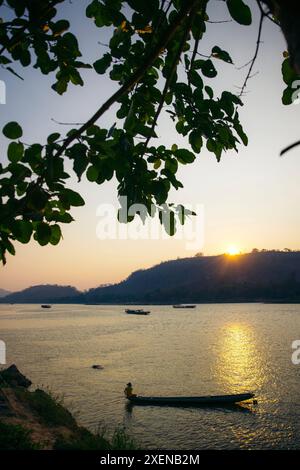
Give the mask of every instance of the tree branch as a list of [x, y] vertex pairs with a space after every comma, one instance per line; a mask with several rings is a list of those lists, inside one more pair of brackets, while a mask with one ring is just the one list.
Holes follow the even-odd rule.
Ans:
[[298, 141], [286, 147], [280, 152], [280, 156], [282, 156], [287, 152], [300, 145], [300, 141]]
[[[257, 3], [261, 13], [262, 14], [279, 27], [280, 27], [280, 23], [269, 15], [272, 15], [272, 12], [269, 8], [269, 11], [265, 11], [261, 4], [261, 0], [256, 0]], [[267, 2], [262, 2], [265, 3]]]
[[183, 5], [183, 6], [173, 21], [168, 27], [164, 33], [161, 39], [155, 47], [150, 53], [143, 64], [136, 70], [126, 82], [126, 83], [119, 88], [96, 112], [86, 123], [66, 139], [64, 143], [58, 151], [56, 155], [57, 156], [61, 155], [71, 143], [75, 140], [98, 120], [109, 108], [125, 94], [129, 92], [132, 87], [142, 79], [146, 71], [154, 62], [161, 53], [161, 50], [165, 48], [174, 35], [184, 19], [188, 15], [198, 2], [200, 0], [186, 0]]
[[[191, 71], [192, 70], [195, 59], [198, 52], [198, 50], [200, 38], [201, 33], [199, 32], [195, 41], [194, 47], [191, 59], [189, 71]], [[188, 75], [188, 86], [190, 86], [190, 79]]]
[[85, 123], [73, 123], [61, 122], [53, 118], [51, 118], [51, 121], [55, 122], [56, 124], [68, 126], [81, 126]]
[[265, 16], [261, 11], [260, 21], [259, 24], [258, 35], [257, 39], [255, 52], [250, 64], [250, 66], [246, 77], [241, 89], [239, 96], [240, 98], [243, 94], [246, 88], [248, 80], [251, 78], [252, 70], [257, 58], [261, 41], [262, 27]]
[[164, 103], [165, 97], [168, 91], [170, 84], [172, 80], [178, 63], [182, 52], [190, 31], [191, 26], [195, 17], [195, 8], [190, 13], [186, 27], [185, 27], [183, 35], [173, 62], [172, 64], [170, 73], [165, 83], [165, 84], [160, 102], [155, 115], [153, 123], [151, 129], [151, 133], [147, 139], [145, 143], [145, 147], [144, 151], [145, 151], [151, 139], [151, 135], [155, 128]]

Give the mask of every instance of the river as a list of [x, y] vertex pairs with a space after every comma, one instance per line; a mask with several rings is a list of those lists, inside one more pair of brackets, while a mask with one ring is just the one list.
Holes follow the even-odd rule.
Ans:
[[[300, 338], [300, 305], [252, 304], [202, 304], [191, 310], [177, 309], [167, 306], [150, 306], [150, 316], [125, 315], [123, 306], [54, 305], [51, 309], [44, 310], [38, 305], [0, 305], [0, 339], [6, 342], [7, 364], [16, 363], [22, 372], [30, 378], [36, 386], [46, 387], [63, 398], [80, 423], [94, 430], [99, 426], [107, 426], [108, 432], [117, 427], [124, 427], [143, 449], [300, 449], [300, 366], [292, 363], [292, 342]], [[207, 395], [254, 391], [259, 404], [233, 408], [213, 408], [129, 407], [122, 393], [128, 380], [133, 382], [135, 393], [143, 395]], [[93, 364], [102, 364], [103, 370], [92, 369]]]

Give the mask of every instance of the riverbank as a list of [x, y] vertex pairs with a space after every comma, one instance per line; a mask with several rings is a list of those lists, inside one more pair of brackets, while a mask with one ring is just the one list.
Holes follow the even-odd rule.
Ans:
[[79, 425], [73, 415], [65, 406], [62, 400], [54, 396], [50, 392], [39, 389], [29, 390], [31, 383], [14, 365], [0, 372], [0, 450], [113, 450], [136, 449], [136, 445], [125, 433], [122, 429], [117, 429], [111, 439], [107, 437], [105, 432], [101, 429], [94, 433]]

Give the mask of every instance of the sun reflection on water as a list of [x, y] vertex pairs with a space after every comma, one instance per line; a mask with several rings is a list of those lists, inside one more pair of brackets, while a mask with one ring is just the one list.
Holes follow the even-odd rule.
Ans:
[[219, 383], [224, 389], [228, 393], [247, 391], [256, 391], [261, 388], [265, 380], [263, 370], [262, 360], [254, 330], [252, 326], [246, 323], [229, 323], [222, 326], [219, 334], [218, 355], [216, 362], [215, 374]]

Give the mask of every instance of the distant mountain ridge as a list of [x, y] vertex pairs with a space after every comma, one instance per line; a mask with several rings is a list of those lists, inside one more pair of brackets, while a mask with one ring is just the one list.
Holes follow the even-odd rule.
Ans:
[[0, 300], [2, 302], [31, 303], [56, 303], [119, 304], [162, 304], [185, 303], [218, 302], [300, 302], [300, 252], [273, 252], [257, 252], [234, 256], [223, 255], [215, 256], [204, 256], [167, 261], [147, 269], [135, 271], [128, 278], [121, 282], [113, 285], [103, 286], [82, 292], [70, 286], [35, 286], [20, 292], [11, 294]]
[[10, 294], [10, 291], [8, 291], [4, 289], [1, 289], [0, 287], [0, 298], [4, 297]]
[[12, 293], [8, 295], [1, 299], [1, 302], [10, 303], [47, 303], [68, 302], [72, 298], [77, 297], [81, 293], [75, 287], [69, 286], [65, 286], [53, 285], [50, 284], [46, 285], [39, 285], [30, 287], [18, 292]]

